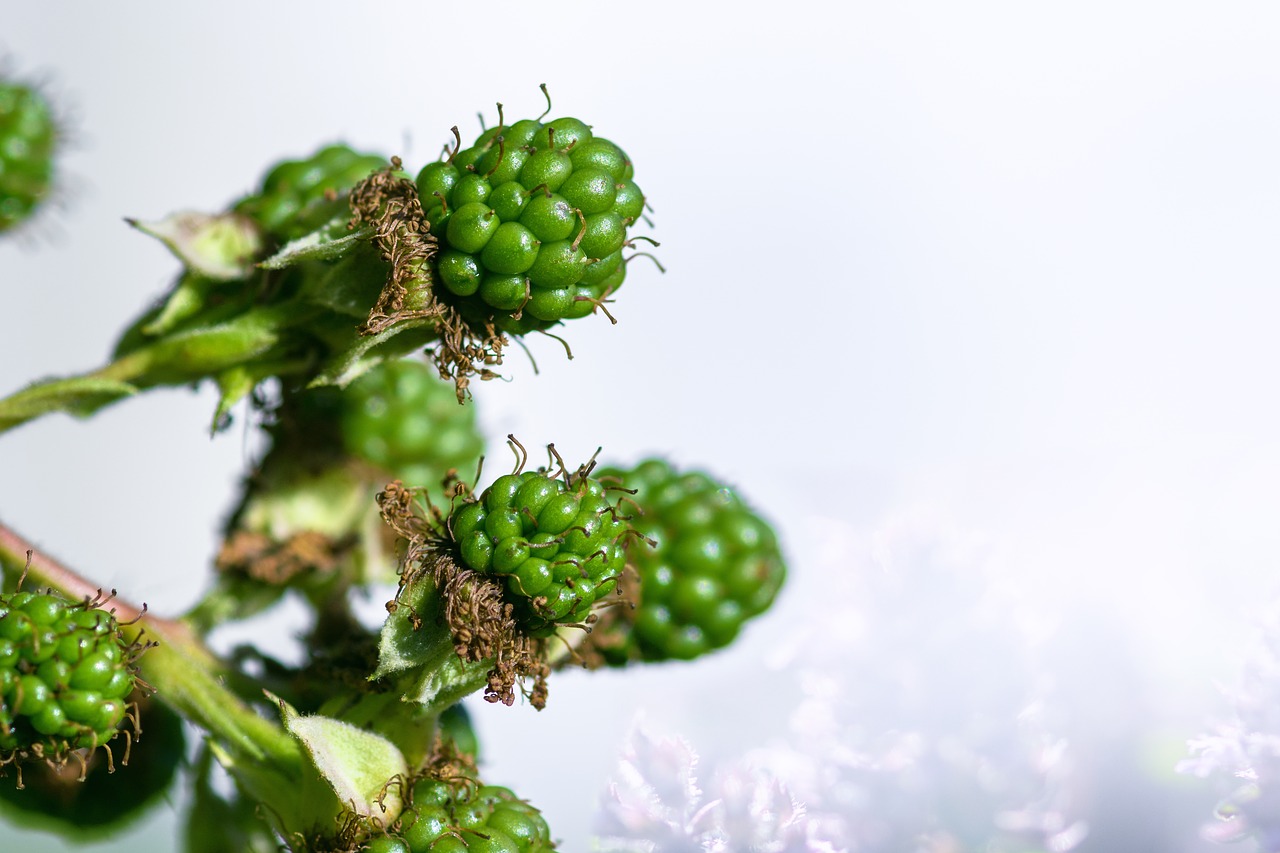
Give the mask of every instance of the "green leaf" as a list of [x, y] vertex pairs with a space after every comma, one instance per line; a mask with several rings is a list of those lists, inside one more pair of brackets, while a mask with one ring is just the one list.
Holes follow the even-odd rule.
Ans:
[[405, 701], [420, 704], [426, 713], [438, 713], [455, 704], [466, 696], [480, 689], [487, 683], [488, 673], [495, 663], [492, 659], [468, 663], [452, 652], [439, 666], [425, 666], [398, 681], [397, 687], [403, 691]]
[[407, 583], [397, 597], [396, 605], [389, 613], [380, 634], [378, 667], [370, 680], [375, 680], [410, 669], [424, 666], [434, 668], [442, 665], [448, 657], [455, 656], [452, 639], [446, 626], [442, 624], [440, 600], [432, 583], [424, 574]]
[[340, 314], [363, 321], [377, 301], [388, 277], [389, 267], [371, 247], [366, 246], [331, 265], [317, 266], [314, 273], [310, 267], [301, 292], [302, 298]]
[[[435, 337], [433, 318], [416, 318], [399, 322], [374, 335], [361, 335], [353, 328], [345, 344], [334, 347], [337, 353], [329, 359], [308, 387], [321, 387], [329, 385], [344, 387], [372, 367], [381, 362], [382, 358], [365, 358], [376, 348], [389, 342], [403, 332], [413, 330], [426, 330], [431, 333], [426, 336], [411, 336], [411, 341], [406, 341], [407, 351], [420, 347]], [[397, 355], [404, 353], [397, 351]]]
[[327, 261], [343, 257], [372, 236], [374, 230], [368, 226], [345, 233], [345, 218], [335, 218], [320, 228], [304, 236], [287, 243], [274, 254], [257, 265], [261, 268], [271, 270], [283, 269], [305, 261]]
[[219, 388], [220, 396], [211, 427], [211, 432], [216, 433], [230, 421], [230, 410], [241, 400], [250, 394], [259, 381], [259, 377], [245, 365], [237, 365], [219, 374], [216, 379]]
[[86, 416], [101, 408], [122, 398], [135, 394], [138, 389], [132, 384], [114, 379], [91, 376], [80, 376], [38, 382], [19, 391], [0, 401], [0, 432], [45, 414], [62, 411], [79, 416]]
[[395, 744], [381, 736], [329, 717], [299, 715], [289, 704], [280, 701], [284, 726], [303, 746], [321, 775], [332, 788], [338, 800], [359, 815], [367, 817], [376, 816], [385, 825], [398, 817], [402, 807], [401, 792], [402, 784], [391, 784], [393, 779], [406, 780], [409, 774], [408, 762]]
[[216, 375], [230, 368], [250, 362], [270, 352], [290, 326], [305, 320], [305, 314], [300, 314], [296, 305], [282, 305], [252, 309], [225, 322], [184, 330], [138, 349], [93, 374], [97, 377], [129, 381], [140, 387], [189, 383]]
[[153, 337], [165, 334], [173, 329], [178, 324], [198, 314], [205, 304], [208, 293], [215, 284], [212, 279], [193, 273], [188, 273], [181, 276], [156, 316], [140, 327], [142, 335]]

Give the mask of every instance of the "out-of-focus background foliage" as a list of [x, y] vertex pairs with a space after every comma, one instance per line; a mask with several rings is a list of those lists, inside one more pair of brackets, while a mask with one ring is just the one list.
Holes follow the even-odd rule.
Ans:
[[[710, 758], [777, 744], [800, 697], [795, 661], [816, 660], [841, 679], [842, 714], [868, 729], [955, 729], [993, 696], [1048, 695], [1084, 780], [1073, 801], [1093, 830], [1078, 850], [1191, 850], [1219, 792], [1171, 769], [1210, 715], [1226, 711], [1212, 683], [1236, 678], [1248, 625], [1275, 592], [1280, 541], [1280, 397], [1276, 393], [1280, 188], [1280, 11], [1272, 3], [737, 3], [232, 3], [128, 3], [63, 9], [11, 2], [4, 8], [0, 47], [12, 72], [38, 80], [59, 105], [69, 132], [56, 209], [0, 250], [0, 391], [100, 363], [123, 325], [163, 291], [178, 263], [121, 219], [219, 208], [253, 188], [268, 164], [338, 140], [400, 156], [414, 170], [435, 157], [456, 123], [467, 139], [502, 100], [509, 119], [540, 114], [544, 81], [559, 113], [579, 116], [628, 149], [652, 206], [666, 275], [635, 269], [617, 298], [615, 328], [599, 317], [569, 326], [573, 362], [549, 338], [532, 341], [541, 376], [515, 353], [502, 381], [476, 388], [476, 405], [500, 458], [506, 433], [583, 458], [603, 443], [610, 461], [661, 452], [729, 479], [783, 531], [793, 578], [777, 609], [731, 650], [693, 665], [554, 678], [549, 710], [475, 706], [489, 776], [541, 805], [567, 850], [586, 849], [596, 802], [637, 709], [655, 726], [686, 734]], [[208, 439], [212, 392], [155, 391], [82, 423], [56, 416], [0, 438], [0, 517], [53, 554], [162, 613], [179, 612], [198, 596], [239, 474], [258, 446], [243, 411], [230, 432]], [[91, 850], [172, 850], [180, 794], [148, 824]], [[799, 631], [830, 612], [848, 613], [845, 639]], [[5, 849], [62, 850], [49, 836], [15, 833]], [[271, 624], [287, 647], [291, 610]], [[1007, 662], [1029, 652], [1025, 673]]]

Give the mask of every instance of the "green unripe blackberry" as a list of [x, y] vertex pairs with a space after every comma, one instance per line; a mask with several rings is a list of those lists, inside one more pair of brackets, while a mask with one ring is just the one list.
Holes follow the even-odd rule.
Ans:
[[267, 232], [285, 241], [305, 235], [335, 218], [349, 214], [347, 195], [352, 188], [371, 173], [386, 166], [388, 159], [381, 155], [358, 152], [344, 145], [334, 145], [323, 148], [307, 158], [280, 162], [264, 178], [260, 191], [239, 201], [233, 209], [252, 218]]
[[350, 385], [343, 393], [341, 428], [343, 442], [350, 453], [413, 485], [430, 486], [438, 484], [449, 469], [474, 470], [483, 447], [476, 425], [474, 406], [459, 405], [453, 384], [440, 379], [434, 369], [425, 363], [398, 359], [373, 368]]
[[[469, 851], [473, 853], [538, 853], [555, 850], [548, 825], [539, 810], [519, 798], [509, 788], [481, 784], [472, 771], [455, 765], [444, 779], [428, 775], [412, 786], [412, 806], [387, 838], [403, 843], [410, 853], [447, 853], [451, 851]], [[371, 850], [400, 850], [376, 839], [368, 843]], [[374, 846], [377, 841], [385, 846]]]
[[19, 592], [0, 596], [0, 754], [64, 756], [71, 750], [101, 746], [114, 737], [128, 710], [128, 698], [135, 688], [137, 647], [126, 642], [113, 615], [86, 602], [73, 603], [52, 592]]
[[[605, 295], [617, 289], [625, 276], [625, 266], [612, 264], [587, 285], [577, 286], [586, 269], [619, 253], [644, 208], [644, 198], [632, 179], [632, 166], [624, 151], [609, 140], [594, 136], [589, 126], [574, 117], [545, 122], [528, 119], [486, 130], [471, 147], [453, 151], [447, 160], [427, 165], [418, 175], [417, 186], [431, 231], [442, 244], [437, 263], [444, 298], [455, 303], [465, 317], [493, 321], [504, 331], [519, 334], [592, 313]], [[533, 291], [516, 296], [517, 287], [509, 281], [485, 287], [490, 276], [526, 275]], [[457, 258], [458, 252], [475, 260], [470, 266]], [[461, 266], [472, 274], [459, 276]]]
[[[59, 768], [58, 763], [30, 762], [21, 767], [23, 788], [12, 783], [0, 785], [0, 811], [20, 810], [28, 823], [35, 824], [37, 814], [42, 825], [78, 836], [86, 829], [100, 836], [103, 829], [123, 827], [139, 817], [171, 788], [181, 764], [186, 764], [185, 736], [182, 718], [159, 702], [139, 695], [129, 715], [139, 720], [138, 731], [145, 731], [145, 737], [134, 739], [129, 743], [127, 764], [119, 749], [101, 750], [84, 755], [84, 765], [77, 761]], [[82, 779], [76, 769], [85, 771]]]
[[662, 460], [648, 459], [631, 470], [605, 469], [598, 476], [634, 491], [635, 528], [654, 544], [637, 539], [628, 549], [628, 558], [639, 574], [639, 601], [629, 629], [619, 644], [598, 646], [609, 664], [621, 664], [633, 656], [646, 660], [690, 659], [731, 643], [747, 620], [769, 609], [787, 573], [775, 534], [769, 525], [747, 507], [734, 491], [700, 472], [681, 473]]
[[58, 128], [48, 103], [36, 90], [28, 86], [0, 80], [0, 234], [27, 219], [49, 194], [53, 183], [55, 149], [58, 142]]
[[580, 624], [587, 620], [595, 603], [614, 591], [626, 562], [626, 539], [633, 535], [627, 512], [607, 496], [605, 486], [584, 470], [560, 478], [541, 470], [501, 476], [480, 495], [455, 507], [446, 526], [462, 566], [504, 580], [508, 600], [515, 606], [517, 622], [531, 636], [546, 636], [559, 624]]

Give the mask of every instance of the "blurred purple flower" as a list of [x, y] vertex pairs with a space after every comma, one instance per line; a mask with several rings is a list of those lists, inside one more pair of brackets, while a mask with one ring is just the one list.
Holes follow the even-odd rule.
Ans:
[[655, 738], [638, 727], [632, 733], [598, 815], [596, 849], [613, 853], [840, 853], [844, 849], [819, 839], [801, 807], [777, 778], [765, 770], [742, 765], [711, 778], [711, 797], [705, 797], [696, 777], [697, 757], [691, 746], [679, 737]]
[[1201, 832], [1204, 838], [1219, 842], [1232, 842], [1252, 837], [1264, 853], [1280, 853], [1280, 602], [1275, 602], [1260, 622], [1252, 650], [1246, 656], [1243, 674], [1238, 688], [1222, 690], [1232, 707], [1232, 719], [1215, 726], [1211, 732], [1188, 740], [1190, 756], [1177, 764], [1178, 772], [1216, 780], [1227, 792], [1217, 809], [1217, 822], [1206, 825]]
[[[803, 696], [791, 720], [790, 756], [774, 754], [769, 766], [786, 767], [784, 777], [810, 810], [811, 820], [838, 833], [854, 850], [879, 852], [971, 850], [1002, 851], [1044, 850], [1061, 853], [1079, 846], [1088, 829], [1074, 811], [1074, 768], [1066, 739], [1055, 735], [1045, 699], [1048, 692], [1031, 653], [1036, 641], [1025, 628], [1044, 624], [1002, 590], [991, 546], [972, 536], [958, 535], [929, 520], [906, 517], [893, 521], [868, 540], [853, 539], [847, 527], [832, 526], [846, 541], [833, 549], [832, 577], [840, 580], [828, 601], [845, 604], [823, 608], [823, 615], [777, 664], [798, 673]], [[868, 556], [850, 572], [851, 554]]]
[[[846, 539], [829, 550], [836, 560], [824, 608], [775, 655], [774, 664], [797, 676], [801, 693], [788, 730], [777, 746], [752, 752], [744, 763], [712, 776], [707, 796], [698, 788], [693, 750], [680, 739], [656, 740], [638, 732], [628, 746], [601, 812], [602, 851], [855, 851], [859, 853], [952, 853], [981, 850], [991, 853], [1066, 853], [1082, 843], [1088, 827], [1074, 812], [1073, 764], [1066, 740], [1052, 734], [1042, 700], [1045, 691], [1027, 651], [1032, 644], [984, 572], [982, 547], [908, 522], [893, 525], [871, 542]], [[850, 572], [851, 555], [861, 552], [871, 557]], [[848, 538], [849, 528], [833, 523], [830, 532]]]

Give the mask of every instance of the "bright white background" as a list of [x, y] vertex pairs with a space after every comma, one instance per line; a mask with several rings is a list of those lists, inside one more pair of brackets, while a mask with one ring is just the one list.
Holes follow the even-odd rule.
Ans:
[[[474, 136], [476, 112], [503, 100], [509, 119], [540, 114], [545, 81], [560, 113], [579, 116], [628, 149], [653, 208], [666, 276], [637, 263], [616, 303], [617, 327], [597, 317], [566, 328], [577, 358], [567, 363], [553, 340], [533, 341], [541, 377], [513, 354], [509, 383], [486, 383], [476, 394], [487, 431], [585, 456], [604, 443], [608, 459], [627, 461], [654, 450], [723, 475], [784, 529], [794, 578], [777, 614], [751, 630], [744, 646], [694, 666], [554, 679], [549, 710], [478, 708], [490, 775], [544, 806], [568, 850], [584, 849], [592, 807], [635, 709], [698, 738], [703, 749], [736, 752], [764, 743], [780, 717], [752, 709], [780, 678], [759, 661], [816, 607], [839, 559], [818, 559], [834, 528], [858, 535], [904, 513], [987, 538], [1015, 583], [1049, 609], [1099, 608], [1127, 625], [1143, 666], [1196, 716], [1212, 707], [1208, 681], [1235, 675], [1228, 651], [1251, 612], [1273, 588], [1280, 545], [1277, 238], [1280, 221], [1280, 10], [1272, 3], [600, 3], [130, 3], [71, 7], [4, 3], [0, 44], [17, 71], [42, 80], [67, 113], [73, 145], [64, 156], [61, 207], [20, 240], [0, 244], [0, 394], [36, 377], [98, 366], [121, 328], [164, 290], [178, 266], [160, 245], [126, 228], [121, 217], [154, 218], [181, 208], [217, 210], [254, 186], [267, 164], [335, 140], [402, 156], [413, 169], [434, 158], [453, 123]], [[250, 444], [239, 427], [210, 441], [211, 389], [153, 392], [81, 423], [55, 416], [0, 437], [0, 518], [75, 567], [166, 613], [195, 601]], [[166, 823], [134, 834], [168, 849]], [[37, 835], [23, 849], [60, 849]], [[775, 690], [767, 708], [787, 709]]]

